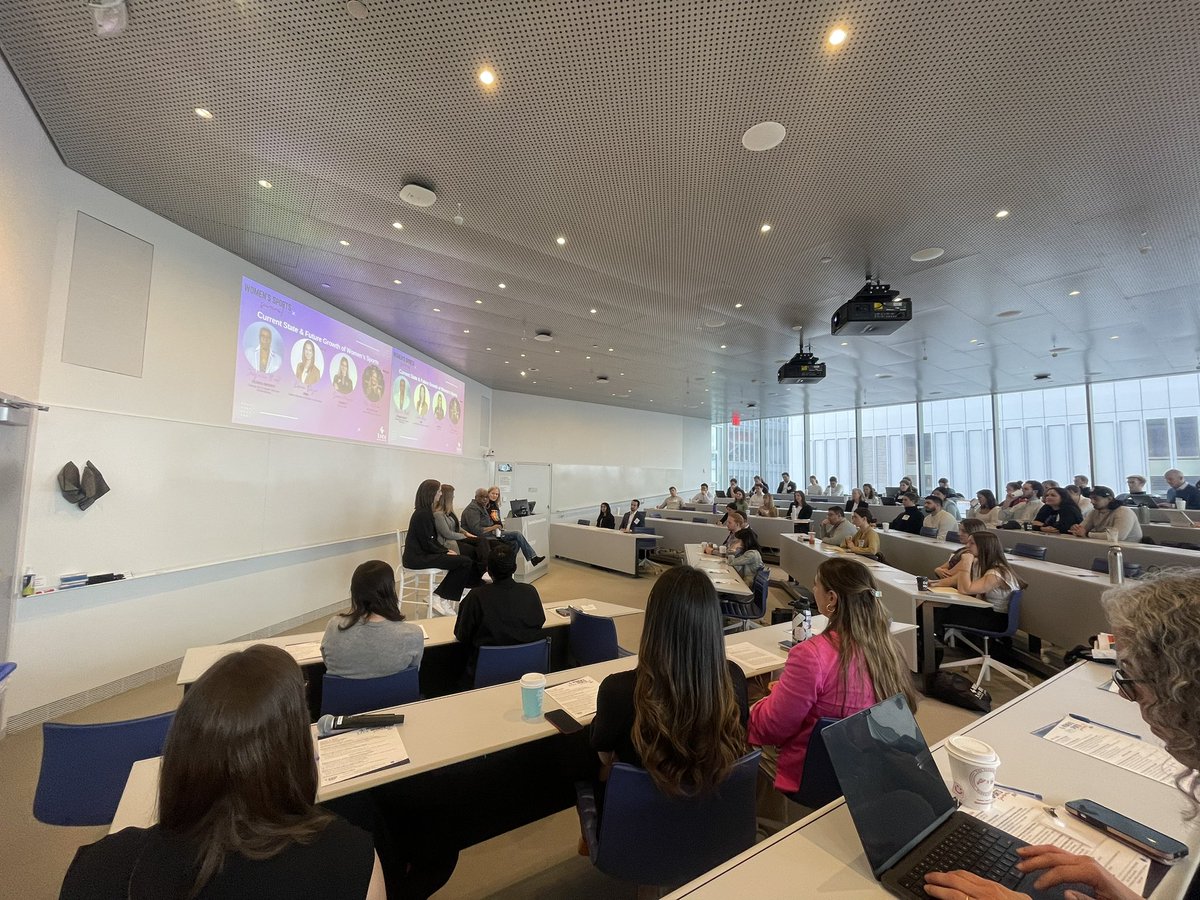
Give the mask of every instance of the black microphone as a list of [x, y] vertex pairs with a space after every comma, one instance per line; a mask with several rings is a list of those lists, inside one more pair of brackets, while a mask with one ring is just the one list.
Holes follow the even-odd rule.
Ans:
[[347, 716], [334, 716], [329, 713], [320, 717], [317, 723], [318, 737], [326, 737], [341, 731], [363, 728], [384, 727], [404, 724], [404, 714], [363, 714]]

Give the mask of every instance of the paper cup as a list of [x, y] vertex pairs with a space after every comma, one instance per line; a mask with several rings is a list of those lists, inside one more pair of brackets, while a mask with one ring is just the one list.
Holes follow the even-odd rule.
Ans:
[[1186, 499], [1177, 499], [1174, 501], [1176, 510], [1186, 510]]
[[952, 736], [946, 740], [945, 745], [950, 763], [953, 795], [961, 804], [979, 810], [989, 809], [993, 803], [996, 773], [1001, 761], [992, 747], [984, 742], [963, 736]]
[[541, 717], [543, 712], [543, 703], [546, 679], [544, 674], [536, 673], [531, 673], [523, 676], [520, 681], [523, 716], [527, 719], [536, 719]]
[[916, 582], [918, 591], [929, 591], [929, 578], [926, 576], [916, 576]]

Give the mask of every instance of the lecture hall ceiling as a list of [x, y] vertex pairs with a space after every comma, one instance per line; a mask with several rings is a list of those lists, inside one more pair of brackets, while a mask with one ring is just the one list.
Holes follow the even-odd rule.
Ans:
[[[1029, 388], [1038, 372], [1059, 384], [1196, 370], [1200, 360], [1200, 6], [1196, 1], [867, 0], [773, 3], [706, 0], [423, 2], [129, 0], [129, 28], [118, 37], [97, 38], [86, 3], [10, 0], [0, 6], [0, 47], [69, 167], [492, 387], [723, 420], [752, 400], [767, 415]], [[864, 283], [867, 270], [914, 299], [915, 319], [891, 337], [831, 337], [829, 315]], [[799, 324], [831, 372], [819, 387], [779, 387], [774, 372], [795, 350]], [[784, 124], [787, 137], [770, 151], [750, 152], [741, 145], [744, 131], [763, 120]], [[399, 200], [409, 181], [434, 189], [437, 203], [420, 209]], [[923, 263], [910, 255], [935, 246], [945, 254]], [[827, 41], [835, 27], [847, 33], [840, 47]]]

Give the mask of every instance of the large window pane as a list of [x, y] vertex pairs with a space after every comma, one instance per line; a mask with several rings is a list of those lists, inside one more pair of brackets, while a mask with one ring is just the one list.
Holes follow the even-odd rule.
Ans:
[[861, 441], [860, 445], [861, 483], [870, 483], [881, 495], [887, 486], [896, 486], [903, 476], [916, 476], [916, 403], [862, 409], [861, 414]]
[[998, 427], [1002, 429], [1001, 466], [1002, 484], [1011, 481], [1053, 479], [1065, 485], [1077, 474], [1092, 476], [1090, 469], [1090, 448], [1088, 438], [1086, 389], [1082, 386], [1052, 388], [1000, 395], [997, 399], [999, 414]]
[[839, 482], [847, 488], [860, 484], [856, 470], [854, 449], [856, 437], [855, 410], [842, 410], [823, 413], [813, 414], [808, 417], [809, 435], [808, 473], [802, 478], [795, 478], [798, 484], [806, 483], [809, 474], [814, 474], [823, 485], [827, 484], [830, 476], [836, 476]]
[[1110, 486], [1119, 493], [1126, 490], [1125, 478], [1132, 474], [1148, 476], [1152, 493], [1164, 495], [1167, 487], [1162, 473], [1171, 468], [1179, 468], [1191, 483], [1200, 475], [1200, 437], [1197, 433], [1197, 417], [1200, 413], [1200, 374], [1191, 374], [1131, 380], [1091, 386], [1097, 461], [1096, 482]]
[[928, 493], [943, 476], [948, 479], [952, 488], [967, 497], [984, 488], [994, 489], [994, 460], [992, 410], [989, 396], [922, 402], [921, 409], [923, 424], [920, 482], [922, 492]]

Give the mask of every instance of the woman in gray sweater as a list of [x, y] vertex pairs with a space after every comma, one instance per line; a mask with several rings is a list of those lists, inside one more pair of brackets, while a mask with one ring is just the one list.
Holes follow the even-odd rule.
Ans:
[[373, 559], [358, 566], [351, 579], [351, 610], [334, 617], [327, 625], [322, 641], [322, 653], [328, 673], [340, 677], [361, 679], [387, 676], [421, 664], [424, 646], [424, 634], [420, 626], [405, 622], [400, 609], [395, 587], [395, 573], [388, 563]]

